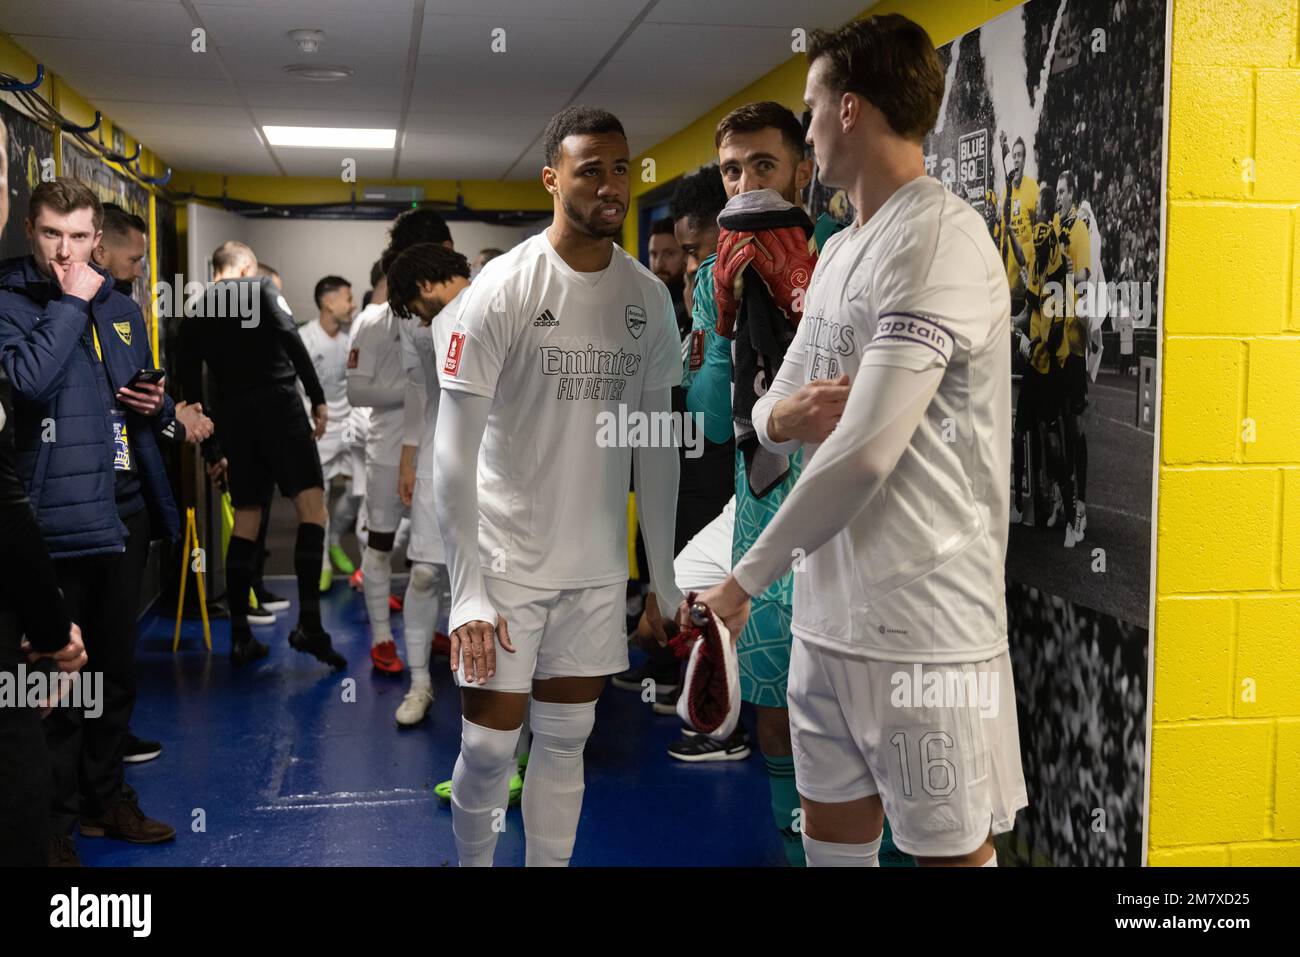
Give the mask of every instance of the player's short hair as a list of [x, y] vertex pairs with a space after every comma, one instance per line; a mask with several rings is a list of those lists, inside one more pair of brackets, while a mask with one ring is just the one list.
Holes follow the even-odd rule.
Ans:
[[684, 175], [679, 179], [670, 206], [670, 217], [675, 222], [687, 216], [691, 228], [698, 228], [707, 223], [715, 223], [718, 215], [726, 205], [727, 199], [719, 167], [715, 164], [709, 164], [692, 173]]
[[790, 109], [773, 101], [761, 101], [741, 106], [727, 114], [719, 123], [715, 132], [715, 147], [719, 148], [728, 135], [755, 132], [769, 128], [777, 129], [793, 155], [799, 160], [805, 156], [805, 132], [801, 122]]
[[375, 261], [372, 265], [369, 278], [371, 288], [376, 287], [379, 281], [385, 278], [385, 271], [383, 270], [382, 258]]
[[469, 280], [470, 268], [467, 259], [461, 254], [440, 244], [420, 243], [409, 247], [397, 255], [387, 270], [388, 302], [394, 314], [401, 318], [410, 318], [408, 303], [419, 295], [421, 282], [436, 284], [448, 282], [457, 275]]
[[404, 212], [396, 218], [389, 232], [389, 246], [381, 256], [380, 267], [385, 273], [399, 253], [414, 245], [425, 243], [444, 243], [452, 241], [452, 237], [446, 221], [440, 213], [430, 208], [422, 207]]
[[102, 204], [103, 212], [102, 230], [106, 239], [111, 237], [115, 240], [126, 240], [133, 231], [147, 235], [148, 227], [142, 218], [112, 203]]
[[54, 180], [40, 183], [32, 192], [28, 206], [28, 221], [34, 223], [42, 206], [58, 214], [66, 215], [78, 209], [88, 208], [92, 210], [94, 228], [96, 232], [102, 230], [104, 214], [101, 202], [91, 189], [78, 179], [68, 177], [58, 177]]
[[1017, 136], [1012, 145], [1013, 151], [1015, 146], [1019, 145], [1026, 154], [1027, 156], [1027, 147], [1024, 138], [1021, 136]]
[[484, 257], [484, 263], [488, 262], [497, 257], [504, 254], [504, 251], [495, 247], [489, 247], [480, 250], [479, 255], [480, 257]]
[[252, 249], [247, 244], [234, 240], [230, 240], [220, 245], [212, 254], [212, 260], [214, 271], [220, 273], [226, 270], [239, 267], [246, 263], [257, 265], [257, 259]]
[[611, 112], [593, 107], [576, 105], [567, 107], [552, 117], [546, 126], [543, 138], [543, 146], [546, 165], [552, 168], [558, 167], [563, 140], [572, 135], [594, 135], [610, 133], [618, 133], [626, 138], [626, 133], [620, 121]]
[[271, 264], [259, 261], [258, 266], [258, 272], [260, 276], [280, 278], [278, 270]]
[[1072, 197], [1076, 197], [1078, 185], [1075, 173], [1069, 169], [1065, 169], [1058, 175], [1058, 180], [1065, 179]]
[[314, 301], [319, 309], [322, 305], [322, 300], [325, 295], [343, 288], [351, 288], [351, 284], [344, 278], [334, 275], [329, 275], [319, 280], [314, 289]]
[[921, 26], [901, 14], [894, 13], [867, 17], [833, 31], [813, 30], [809, 36], [807, 58], [810, 65], [822, 58], [826, 59], [825, 81], [833, 92], [857, 94], [879, 109], [896, 134], [918, 142], [932, 129], [937, 119], [945, 85], [944, 69], [929, 36]]
[[671, 215], [656, 219], [651, 226], [650, 236], [665, 234], [675, 236], [674, 221]]

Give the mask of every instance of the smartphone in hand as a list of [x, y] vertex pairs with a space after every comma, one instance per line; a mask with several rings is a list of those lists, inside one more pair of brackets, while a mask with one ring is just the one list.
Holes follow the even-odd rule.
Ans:
[[137, 370], [127, 384], [127, 387], [133, 389], [142, 383], [156, 384], [162, 380], [166, 372], [161, 369], [142, 369]]

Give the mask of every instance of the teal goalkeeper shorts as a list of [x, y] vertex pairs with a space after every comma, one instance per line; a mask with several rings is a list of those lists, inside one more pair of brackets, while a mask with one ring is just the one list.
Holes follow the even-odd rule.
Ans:
[[787, 686], [791, 649], [791, 628], [792, 610], [790, 605], [761, 599], [753, 599], [751, 605], [750, 616], [737, 645], [742, 700], [758, 706], [777, 708], [787, 708]]

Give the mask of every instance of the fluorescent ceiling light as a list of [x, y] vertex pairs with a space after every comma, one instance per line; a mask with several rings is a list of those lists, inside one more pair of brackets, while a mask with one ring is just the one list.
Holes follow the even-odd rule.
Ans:
[[271, 146], [354, 149], [394, 149], [396, 129], [331, 128], [263, 125], [262, 130]]

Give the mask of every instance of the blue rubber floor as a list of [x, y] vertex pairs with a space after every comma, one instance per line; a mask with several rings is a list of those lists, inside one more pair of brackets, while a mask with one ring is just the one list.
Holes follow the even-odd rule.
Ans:
[[[142, 620], [138, 654], [139, 696], [132, 730], [164, 744], [160, 759], [126, 768], [146, 813], [176, 826], [178, 837], [168, 844], [143, 847], [105, 839], [76, 839], [85, 865], [231, 866], [455, 866], [450, 809], [431, 792], [435, 784], [449, 777], [459, 747], [459, 701], [444, 658], [433, 659], [436, 700], [425, 723], [399, 732], [392, 715], [407, 689], [405, 677], [381, 677], [370, 668], [368, 623], [362, 597], [339, 580], [322, 600], [323, 622], [350, 666], [339, 674], [287, 645], [297, 607], [278, 614], [276, 626], [254, 628], [258, 638], [272, 647], [269, 657], [240, 672], [230, 666], [228, 621], [212, 622], [213, 652], [204, 650], [199, 620], [184, 622], [180, 651], [171, 653], [173, 618], [152, 613]], [[572, 863], [576, 866], [697, 865], [784, 866], [784, 854], [772, 823], [766, 774], [757, 747], [746, 761], [688, 765], [667, 757], [665, 747], [680, 735], [677, 719], [655, 715], [638, 694], [608, 687], [598, 706], [596, 727], [585, 753], [587, 789]], [[525, 846], [520, 811], [512, 807], [496, 850], [496, 866], [522, 866]], [[270, 587], [288, 598], [295, 592], [292, 580], [278, 580]], [[394, 632], [400, 636], [401, 616], [393, 616]], [[354, 695], [346, 695], [348, 678], [355, 679]]]

